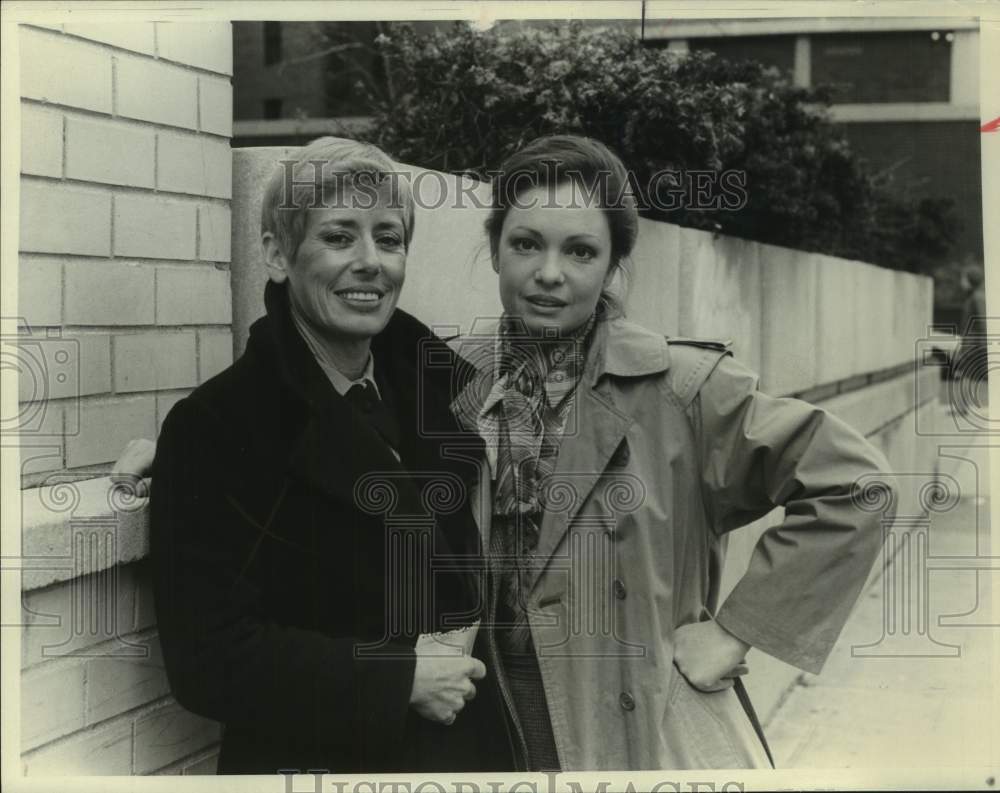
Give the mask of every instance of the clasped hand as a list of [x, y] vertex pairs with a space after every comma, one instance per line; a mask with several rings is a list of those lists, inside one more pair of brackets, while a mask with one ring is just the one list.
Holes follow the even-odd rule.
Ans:
[[685, 624], [674, 631], [674, 663], [683, 676], [693, 687], [706, 692], [719, 691], [733, 686], [737, 677], [747, 673], [745, 655], [751, 646], [730, 633], [713, 620]]
[[418, 651], [410, 704], [418, 714], [429, 720], [446, 725], [452, 724], [467, 702], [476, 697], [476, 687], [472, 681], [484, 679], [487, 669], [481, 661], [470, 656], [454, 656], [424, 655]]

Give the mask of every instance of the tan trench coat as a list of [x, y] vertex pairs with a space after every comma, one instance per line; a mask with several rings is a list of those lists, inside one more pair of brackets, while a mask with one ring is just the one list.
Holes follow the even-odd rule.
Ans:
[[[838, 636], [881, 547], [880, 515], [857, 507], [850, 492], [857, 478], [888, 469], [884, 457], [853, 429], [824, 410], [798, 400], [772, 397], [757, 391], [757, 377], [720, 349], [672, 342], [622, 319], [599, 323], [563, 438], [526, 602], [562, 770], [770, 767], [763, 749], [733, 689], [706, 694], [690, 686], [672, 663], [674, 628], [713, 615], [722, 626], [760, 650], [807, 671], [818, 672]], [[745, 575], [719, 609], [717, 601], [727, 533], [760, 517], [784, 504], [785, 520], [760, 538]], [[467, 336], [452, 341], [453, 349], [480, 367], [480, 387], [491, 385], [492, 337]], [[491, 476], [484, 462], [478, 486], [478, 520], [488, 546]]]

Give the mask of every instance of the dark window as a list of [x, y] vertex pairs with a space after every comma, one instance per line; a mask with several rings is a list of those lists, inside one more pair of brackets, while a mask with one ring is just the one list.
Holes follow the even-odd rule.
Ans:
[[794, 67], [795, 37], [788, 35], [764, 35], [760, 36], [737, 36], [698, 38], [692, 38], [688, 40], [689, 51], [711, 51], [728, 60], [750, 60], [757, 61], [768, 67], [775, 67], [786, 72], [791, 72]]
[[280, 62], [282, 58], [282, 23], [278, 22], [264, 22], [264, 61], [265, 65], [271, 65]]
[[272, 98], [263, 100], [263, 119], [278, 119], [282, 117], [282, 110], [283, 100], [279, 98]]
[[811, 78], [813, 86], [824, 83], [837, 85], [834, 101], [838, 103], [925, 102], [948, 102], [950, 97], [950, 67], [952, 34], [947, 30], [933, 31], [918, 31], [857, 34], [820, 34], [811, 36]]

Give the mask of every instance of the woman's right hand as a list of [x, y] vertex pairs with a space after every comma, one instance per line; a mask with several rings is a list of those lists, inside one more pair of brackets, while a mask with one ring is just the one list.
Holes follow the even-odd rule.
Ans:
[[136, 497], [141, 498], [148, 497], [151, 483], [150, 477], [157, 444], [145, 438], [137, 438], [130, 441], [116, 462], [109, 477], [113, 483], [131, 486]]
[[451, 725], [467, 702], [476, 696], [476, 687], [472, 681], [484, 679], [487, 669], [481, 661], [470, 656], [421, 655], [418, 651], [410, 704], [424, 718], [446, 725]]

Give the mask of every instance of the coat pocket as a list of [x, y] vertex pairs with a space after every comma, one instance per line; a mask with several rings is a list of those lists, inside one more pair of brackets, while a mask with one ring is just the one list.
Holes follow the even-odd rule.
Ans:
[[664, 726], [670, 734], [667, 740], [674, 744], [672, 753], [682, 759], [684, 767], [709, 769], [744, 768], [753, 765], [753, 761], [737, 748], [733, 733], [738, 727], [733, 721], [734, 712], [732, 705], [740, 707], [731, 688], [716, 692], [703, 692], [693, 687], [676, 667], [672, 666], [672, 679], [668, 696]]

